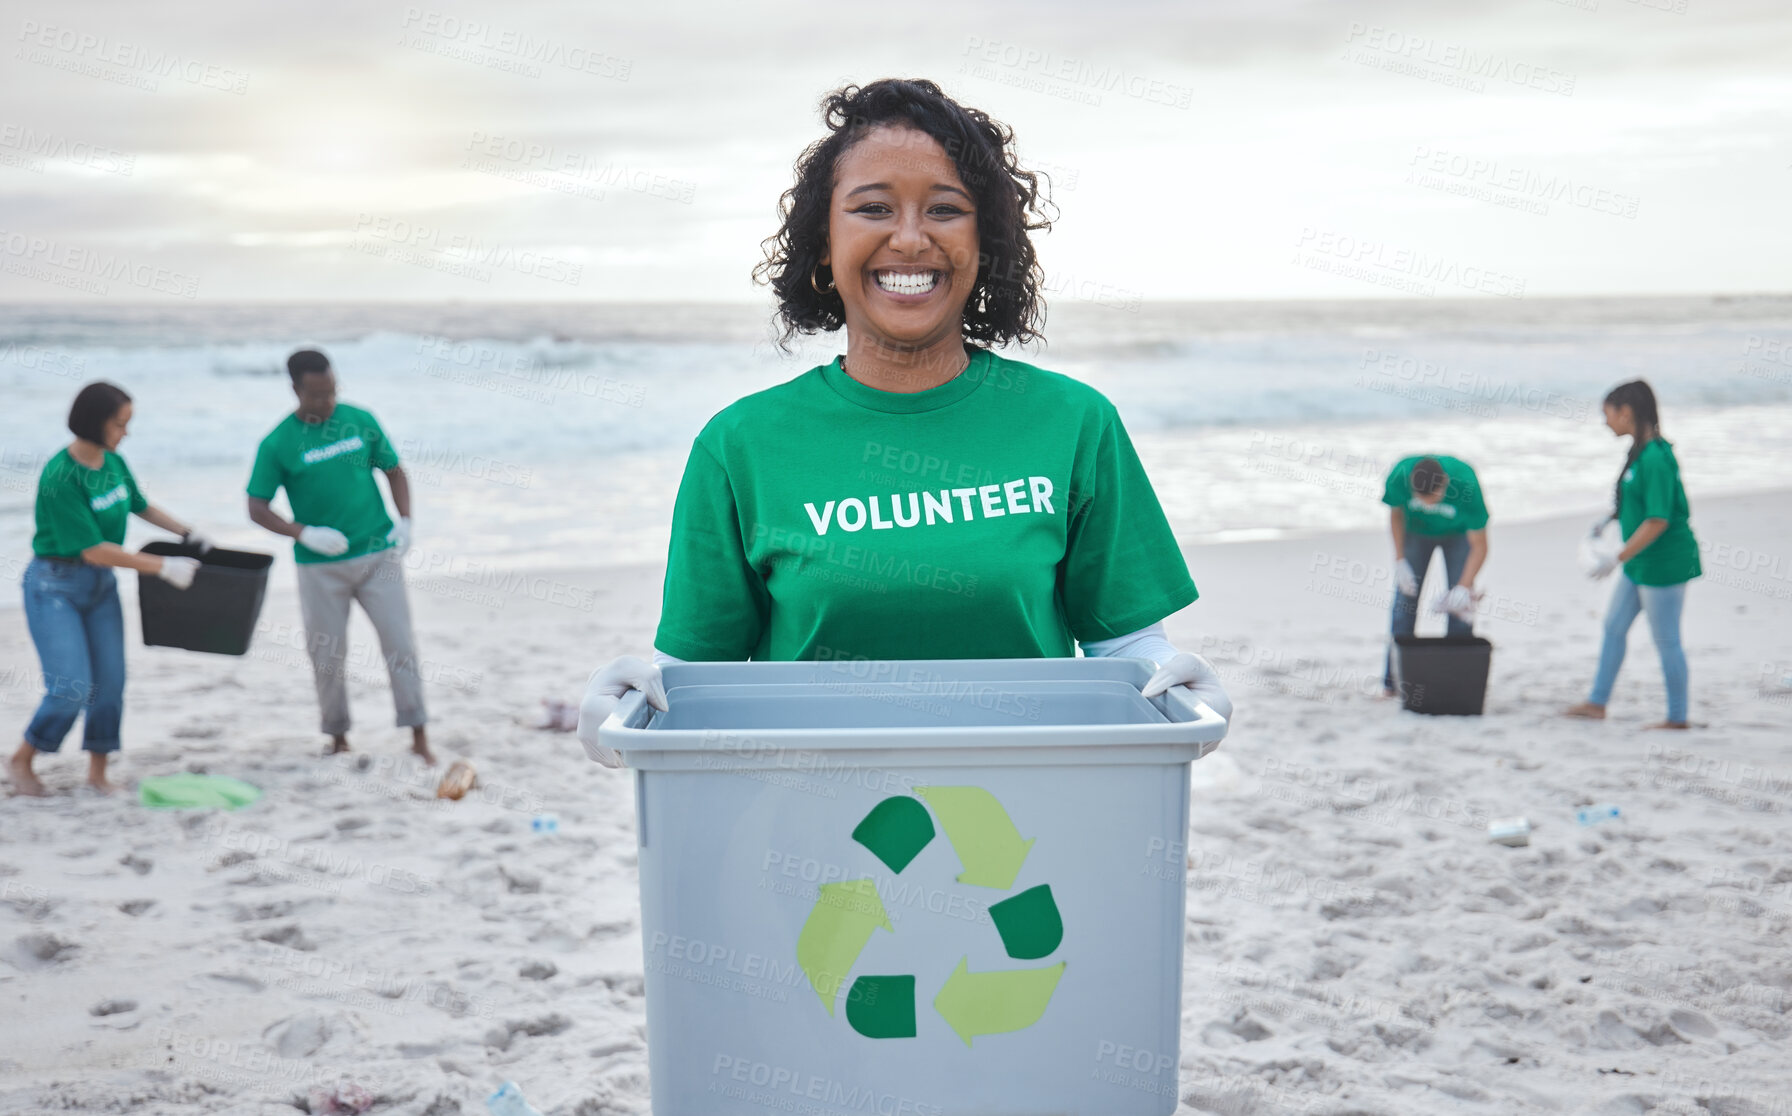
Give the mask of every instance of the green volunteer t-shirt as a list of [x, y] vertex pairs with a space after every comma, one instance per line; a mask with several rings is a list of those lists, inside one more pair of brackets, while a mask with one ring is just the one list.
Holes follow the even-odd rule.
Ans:
[[1656, 540], [1624, 564], [1625, 575], [1638, 585], [1661, 586], [1678, 584], [1702, 575], [1701, 556], [1689, 522], [1691, 509], [1680, 478], [1678, 462], [1669, 443], [1657, 437], [1646, 443], [1637, 458], [1622, 476], [1618, 511], [1622, 535], [1627, 541], [1647, 518], [1667, 519], [1668, 527]]
[[[1439, 536], [1484, 529], [1489, 521], [1481, 485], [1472, 467], [1459, 459], [1443, 455], [1428, 454], [1408, 457], [1397, 463], [1387, 477], [1382, 503], [1403, 509], [1405, 516], [1405, 529], [1410, 534]], [[1411, 475], [1414, 465], [1430, 456], [1442, 466], [1447, 480], [1444, 498], [1433, 506], [1415, 497], [1411, 487]]]
[[1153, 624], [1195, 600], [1198, 594], [1173, 535], [1114, 406], [1093, 387], [974, 348], [967, 369], [949, 383], [918, 393], [881, 392], [851, 379], [836, 361], [732, 404], [711, 420], [695, 441], [676, 500], [656, 648], [679, 658], [702, 661], [1073, 656], [1076, 642], [1111, 638]]
[[123, 457], [108, 450], [100, 467], [93, 470], [76, 461], [66, 447], [47, 462], [40, 475], [35, 504], [35, 532], [32, 544], [34, 554], [48, 557], [79, 558], [84, 550], [104, 542], [123, 544], [129, 516], [149, 507]]
[[295, 560], [302, 563], [343, 560], [386, 549], [392, 524], [372, 470], [396, 468], [400, 460], [374, 415], [360, 408], [339, 402], [328, 419], [311, 424], [289, 414], [259, 445], [247, 491], [251, 497], [270, 501], [284, 485], [294, 520], [301, 525], [332, 527], [349, 538], [349, 550], [338, 556], [324, 556], [294, 541]]

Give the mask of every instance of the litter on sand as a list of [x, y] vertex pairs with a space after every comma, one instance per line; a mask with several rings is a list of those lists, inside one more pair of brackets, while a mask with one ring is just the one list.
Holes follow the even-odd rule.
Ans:
[[191, 773], [181, 773], [171, 775], [146, 777], [139, 782], [139, 802], [146, 807], [165, 809], [186, 809], [209, 808], [237, 809], [254, 803], [263, 795], [260, 789], [246, 782], [226, 776]]
[[464, 760], [456, 760], [451, 764], [438, 784], [436, 797], [442, 799], [459, 800], [477, 785], [477, 775], [472, 765]]
[[1531, 827], [1527, 818], [1520, 817], [1492, 820], [1488, 827], [1488, 837], [1491, 842], [1514, 847], [1529, 846]]

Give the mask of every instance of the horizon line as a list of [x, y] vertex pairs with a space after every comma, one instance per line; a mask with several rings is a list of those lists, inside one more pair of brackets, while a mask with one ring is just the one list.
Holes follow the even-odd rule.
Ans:
[[[558, 299], [433, 297], [429, 298], [325, 298], [293, 296], [287, 297], [220, 299], [99, 300], [89, 299], [13, 299], [0, 297], [0, 306], [72, 308], [117, 306], [165, 308], [218, 306], [295, 305], [381, 305], [420, 306], [452, 304], [491, 306], [688, 306], [748, 307], [772, 305], [765, 299]], [[1214, 298], [1186, 297], [1141, 300], [1139, 306], [1274, 304], [1307, 305], [1340, 304], [1425, 306], [1430, 305], [1522, 306], [1527, 303], [1582, 301], [1710, 300], [1717, 301], [1792, 300], [1792, 289], [1784, 291], [1717, 291], [1666, 293], [1635, 293], [1613, 292], [1535, 295], [1519, 299], [1476, 297], [1361, 297], [1357, 298], [1301, 297]], [[1075, 299], [1057, 302], [1057, 308], [1087, 304], [1090, 309], [1116, 310], [1120, 308]]]

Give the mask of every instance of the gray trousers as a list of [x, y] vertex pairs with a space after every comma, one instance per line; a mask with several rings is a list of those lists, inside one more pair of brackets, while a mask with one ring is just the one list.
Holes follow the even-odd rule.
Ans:
[[394, 547], [377, 552], [338, 561], [297, 564], [299, 599], [321, 715], [321, 731], [331, 735], [346, 734], [351, 724], [346, 682], [350, 671], [348, 633], [351, 600], [358, 602], [376, 629], [390, 682], [398, 727], [422, 727], [427, 718], [400, 556]]

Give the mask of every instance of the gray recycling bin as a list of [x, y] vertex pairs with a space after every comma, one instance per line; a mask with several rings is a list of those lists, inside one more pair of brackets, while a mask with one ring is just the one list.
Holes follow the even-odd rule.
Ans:
[[664, 667], [668, 712], [630, 693], [599, 733], [634, 769], [651, 1089], [658, 1116], [737, 1114], [1168, 1114], [1177, 1106], [1190, 763], [1218, 746], [1226, 722], [1179, 690], [1146, 700], [1139, 691], [1154, 668], [1135, 658], [682, 664]]

